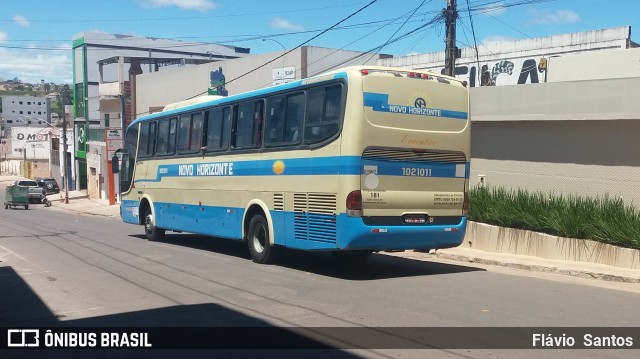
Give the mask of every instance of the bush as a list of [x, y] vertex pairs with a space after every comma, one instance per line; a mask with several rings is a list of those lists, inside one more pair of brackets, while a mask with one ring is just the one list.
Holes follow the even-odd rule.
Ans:
[[468, 218], [474, 221], [506, 227], [522, 229], [545, 233], [558, 236], [593, 240], [629, 248], [640, 249], [640, 213], [635, 207], [625, 204], [622, 199], [605, 196], [601, 198], [587, 198], [578, 196], [546, 195], [540, 192], [532, 193], [525, 190], [509, 190], [502, 188], [477, 187], [470, 191], [470, 205]]

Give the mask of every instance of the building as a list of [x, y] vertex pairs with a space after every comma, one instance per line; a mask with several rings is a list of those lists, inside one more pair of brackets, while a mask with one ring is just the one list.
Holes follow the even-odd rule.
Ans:
[[106, 193], [102, 187], [107, 184], [99, 172], [89, 180], [92, 172], [87, 167], [87, 153], [97, 155], [101, 150], [99, 144], [104, 144], [105, 128], [124, 128], [135, 116], [135, 89], [135, 76], [151, 72], [161, 72], [176, 68], [182, 68], [218, 60], [226, 60], [249, 55], [249, 49], [233, 46], [181, 41], [166, 39], [88, 32], [84, 32], [74, 36], [72, 49], [74, 102], [75, 168], [78, 189], [88, 189], [87, 184], [91, 182], [94, 186], [92, 193]]
[[3, 128], [8, 131], [13, 127], [47, 127], [51, 122], [51, 102], [49, 98], [45, 97], [23, 96], [1, 96], [2, 108]]

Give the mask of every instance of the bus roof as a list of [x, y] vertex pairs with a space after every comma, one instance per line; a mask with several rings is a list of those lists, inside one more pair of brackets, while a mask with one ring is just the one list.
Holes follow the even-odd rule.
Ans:
[[146, 120], [151, 120], [160, 117], [175, 115], [186, 112], [204, 109], [213, 105], [222, 104], [256, 96], [259, 96], [283, 90], [291, 89], [308, 84], [353, 76], [362, 75], [362, 70], [367, 70], [375, 72], [383, 72], [416, 73], [427, 74], [432, 77], [437, 78], [444, 78], [450, 81], [462, 84], [461, 80], [443, 75], [424, 70], [416, 70], [407, 68], [379, 66], [364, 66], [360, 65], [341, 68], [307, 78], [280, 85], [251, 91], [225, 97], [221, 96], [201, 96], [186, 100], [166, 105], [162, 111], [143, 116], [134, 120], [129, 126], [131, 126]]

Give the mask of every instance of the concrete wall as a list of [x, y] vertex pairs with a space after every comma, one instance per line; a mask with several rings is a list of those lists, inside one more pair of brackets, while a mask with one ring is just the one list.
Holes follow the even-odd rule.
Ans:
[[608, 79], [632, 77], [640, 77], [640, 48], [634, 48], [633, 49], [602, 51], [598, 52], [567, 56], [552, 57], [548, 59], [547, 82], [555, 82], [578, 81], [601, 79]]
[[620, 196], [628, 203], [632, 203], [640, 209], [640, 148], [637, 137], [640, 131], [640, 78], [540, 84], [524, 86], [509, 86], [471, 89], [472, 139], [471, 186], [479, 185], [482, 180], [487, 185], [511, 188], [523, 188], [534, 191], [592, 196]]

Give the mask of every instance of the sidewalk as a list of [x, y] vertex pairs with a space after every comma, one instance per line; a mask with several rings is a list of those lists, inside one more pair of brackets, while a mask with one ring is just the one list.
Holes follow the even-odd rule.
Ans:
[[[416, 251], [394, 252], [384, 254], [417, 260], [428, 261], [438, 258], [460, 262], [475, 263], [536, 272], [554, 273], [584, 278], [589, 278], [608, 281], [632, 283], [640, 283], [640, 270], [620, 268], [607, 265], [574, 261], [545, 259], [531, 256], [488, 252], [470, 248], [458, 247], [427, 253]], [[79, 191], [69, 191], [69, 204], [64, 204], [64, 192], [47, 196], [53, 205], [48, 210], [65, 211], [78, 214], [100, 216], [119, 219], [119, 204], [109, 206], [108, 200], [96, 199], [89, 199], [86, 193]], [[0, 176], [0, 186], [4, 186], [9, 184], [19, 177]]]
[[89, 199], [86, 193], [81, 191], [69, 191], [69, 203], [65, 205], [64, 200], [65, 194], [63, 190], [60, 194], [47, 195], [48, 200], [52, 202], [52, 206], [48, 208], [51, 210], [57, 210], [66, 211], [79, 214], [101, 216], [115, 218], [120, 218], [120, 208], [119, 204], [109, 205], [108, 200], [98, 199]]

